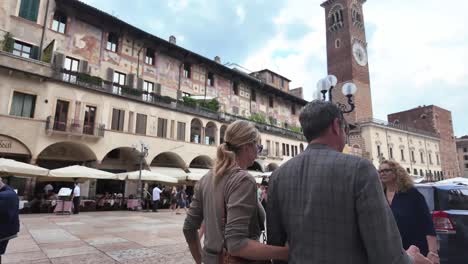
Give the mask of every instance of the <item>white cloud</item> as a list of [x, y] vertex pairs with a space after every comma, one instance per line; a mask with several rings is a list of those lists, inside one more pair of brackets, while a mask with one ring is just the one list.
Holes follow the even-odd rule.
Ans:
[[243, 6], [239, 5], [236, 8], [236, 14], [239, 20], [238, 21], [241, 25], [244, 21], [245, 19], [245, 10]]
[[[465, 10], [468, 10], [468, 0], [455, 0], [446, 6], [435, 0], [417, 0], [401, 2], [386, 0], [368, 1], [364, 6], [364, 17], [367, 24], [369, 62], [374, 111], [374, 116], [384, 120], [388, 113], [404, 110], [424, 104], [435, 104], [452, 111], [457, 135], [468, 134], [468, 126], [463, 119], [464, 105], [468, 94], [468, 90], [460, 88], [467, 85], [468, 71], [466, 64], [468, 60], [468, 31], [465, 27]], [[251, 56], [244, 62], [247, 68], [253, 69], [270, 68], [293, 80], [292, 87], [303, 86], [306, 99], [311, 99], [317, 80], [326, 75], [325, 11], [320, 6], [321, 0], [291, 0], [273, 21], [278, 33], [260, 50], [252, 51]], [[292, 40], [285, 37], [287, 28], [300, 23], [308, 25], [311, 29], [299, 39]], [[275, 55], [282, 50], [287, 50], [289, 54], [279, 57]]]

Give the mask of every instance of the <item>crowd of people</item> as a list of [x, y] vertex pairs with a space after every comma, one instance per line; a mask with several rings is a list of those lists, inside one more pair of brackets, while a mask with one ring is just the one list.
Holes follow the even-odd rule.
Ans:
[[[260, 134], [253, 124], [246, 121], [237, 121], [229, 125], [225, 132], [225, 142], [218, 147], [214, 168], [198, 182], [184, 223], [183, 232], [192, 255], [196, 263], [285, 263], [289, 261], [293, 263], [408, 263], [435, 264], [439, 263], [434, 227], [424, 198], [414, 187], [410, 176], [397, 162], [383, 161], [378, 171], [371, 162], [363, 158], [342, 153], [349, 133], [349, 127], [340, 109], [333, 103], [315, 100], [305, 106], [299, 117], [303, 132], [309, 144], [305, 151], [285, 163], [272, 174], [267, 185], [256, 186], [255, 180], [246, 170], [255, 160], [262, 149]], [[267, 244], [259, 241], [266, 218]], [[199, 238], [204, 234], [203, 249]]]

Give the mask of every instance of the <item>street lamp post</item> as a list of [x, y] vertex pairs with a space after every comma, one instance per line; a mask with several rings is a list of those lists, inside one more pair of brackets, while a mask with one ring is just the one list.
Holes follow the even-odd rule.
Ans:
[[[348, 82], [343, 85], [342, 90], [343, 95], [347, 96], [347, 103], [348, 105], [338, 102], [336, 104], [341, 110], [344, 113], [350, 113], [355, 110], [355, 105], [352, 97], [356, 92], [358, 88], [353, 82]], [[327, 100], [326, 95], [328, 92], [328, 101], [333, 102], [333, 97], [332, 92], [337, 83], [337, 78], [333, 75], [328, 75], [328, 76], [318, 81], [317, 86], [318, 91], [322, 94], [322, 100]]]
[[[143, 167], [143, 164], [144, 158], [148, 156], [148, 152], [149, 148], [147, 145], [142, 142], [140, 142], [139, 145], [133, 145], [133, 150], [138, 153], [137, 154], [139, 158], [139, 174], [138, 183], [137, 194], [137, 198], [140, 202], [141, 205], [142, 193], [142, 183], [141, 179]], [[139, 150], [138, 148], [139, 146]]]

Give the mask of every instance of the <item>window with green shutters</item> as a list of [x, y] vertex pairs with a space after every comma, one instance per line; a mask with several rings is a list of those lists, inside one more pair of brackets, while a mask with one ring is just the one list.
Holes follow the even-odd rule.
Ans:
[[27, 19], [34, 22], [37, 22], [38, 11], [40, 2], [40, 0], [21, 0], [21, 2], [19, 14], [20, 17]]
[[25, 117], [33, 118], [34, 114], [36, 97], [35, 95], [26, 94], [18, 92], [14, 92], [10, 111], [10, 115]]

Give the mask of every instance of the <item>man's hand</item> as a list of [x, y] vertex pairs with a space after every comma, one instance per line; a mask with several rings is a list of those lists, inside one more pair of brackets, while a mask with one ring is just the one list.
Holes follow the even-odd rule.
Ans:
[[431, 251], [431, 252], [428, 253], [427, 258], [435, 264], [439, 264], [440, 262], [440, 261], [439, 257], [437, 253]]
[[425, 257], [421, 254], [418, 247], [411, 245], [407, 251], [406, 251], [408, 255], [412, 258], [414, 264], [434, 264], [432, 261]]

